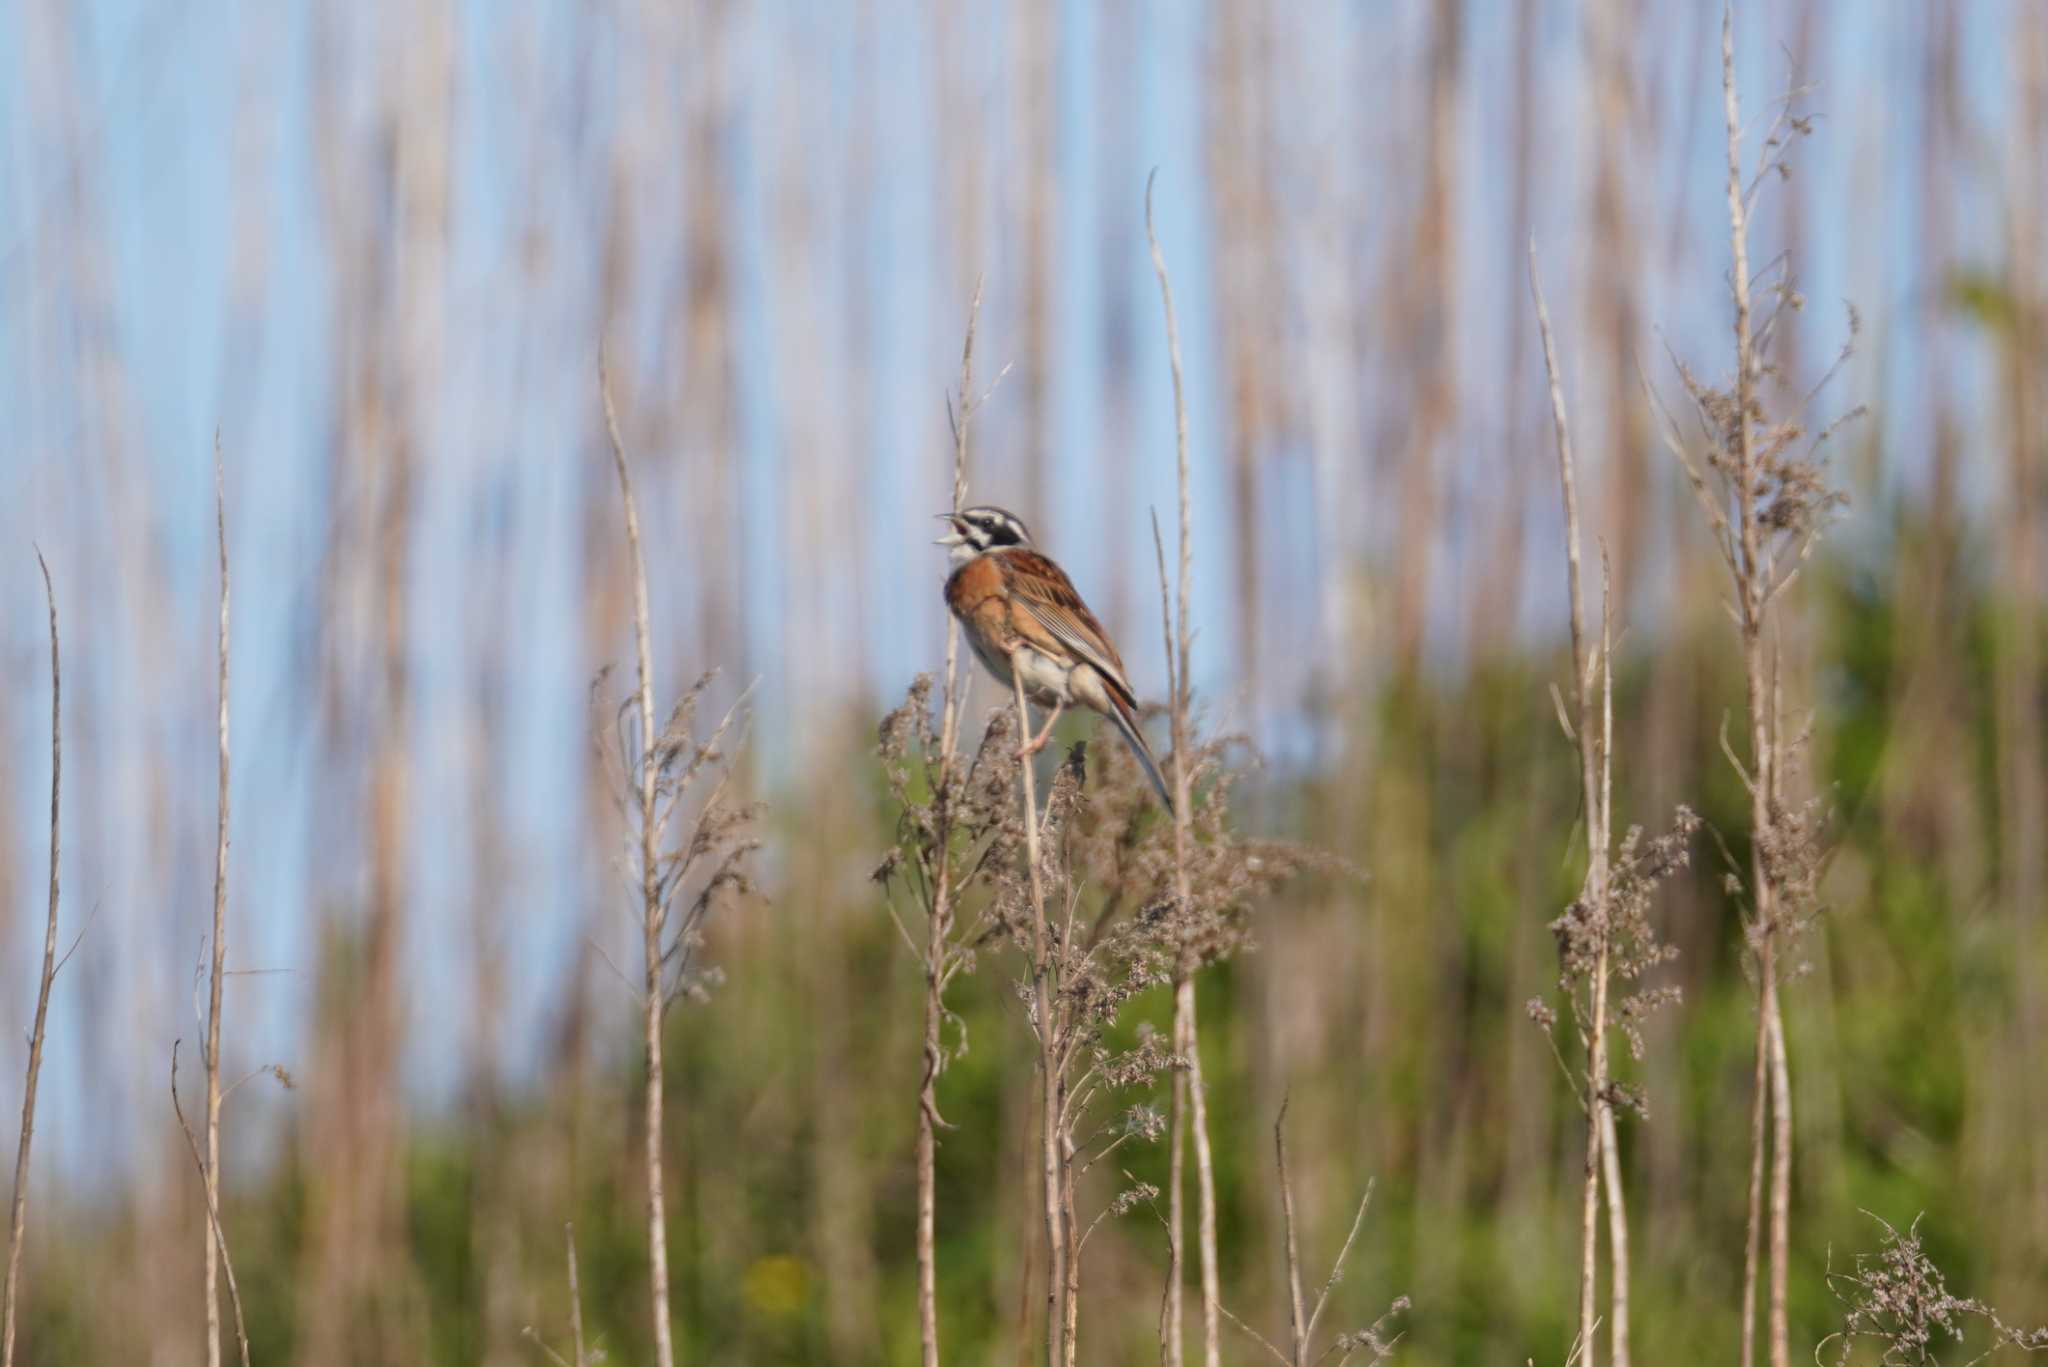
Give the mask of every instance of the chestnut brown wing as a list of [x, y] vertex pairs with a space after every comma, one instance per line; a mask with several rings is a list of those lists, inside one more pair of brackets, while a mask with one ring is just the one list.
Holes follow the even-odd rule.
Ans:
[[1127, 681], [1118, 651], [1062, 569], [1047, 557], [1029, 549], [1014, 549], [991, 553], [1001, 558], [1012, 595], [1033, 621], [1058, 642], [1093, 667], [1125, 705], [1134, 705], [1135, 699]]

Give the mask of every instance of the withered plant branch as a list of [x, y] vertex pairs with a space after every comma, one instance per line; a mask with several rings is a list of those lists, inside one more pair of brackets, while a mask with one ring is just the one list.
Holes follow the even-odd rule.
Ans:
[[537, 1347], [556, 1367], [572, 1367], [572, 1364], [543, 1339], [537, 1330], [532, 1325], [527, 1325], [522, 1328], [522, 1336]]
[[[1724, 6], [1722, 33], [1722, 84], [1727, 146], [1727, 184], [1736, 371], [1732, 445], [1739, 556], [1736, 581], [1751, 737], [1753, 871], [1752, 886], [1760, 991], [1756, 1046], [1759, 1057], [1768, 1057], [1772, 1082], [1773, 1146], [1769, 1219], [1770, 1262], [1768, 1351], [1771, 1367], [1789, 1367], [1788, 1280], [1791, 1117], [1777, 982], [1775, 891], [1764, 853], [1771, 842], [1776, 759], [1764, 673], [1763, 613], [1771, 575], [1757, 501], [1759, 472], [1752, 428], [1757, 360], [1752, 333], [1747, 231], [1749, 204], [1741, 169], [1741, 116], [1734, 71], [1732, 7]], [[1752, 1313], [1756, 1272], [1745, 1267], [1745, 1367], [1753, 1361], [1753, 1341], [1748, 1326]], [[1757, 1247], [1753, 1231], [1748, 1246]]]
[[[918, 1300], [922, 1367], [940, 1367], [936, 1279], [936, 1131], [944, 1124], [937, 1106], [937, 1082], [944, 1065], [943, 1028], [946, 1012], [943, 994], [957, 960], [951, 945], [955, 915], [952, 847], [953, 761], [967, 690], [958, 670], [959, 622], [948, 612], [941, 714], [939, 769], [934, 797], [937, 853], [935, 872], [919, 868], [929, 911], [922, 954], [925, 983], [923, 1058], [916, 1127]], [[951, 509], [956, 514], [965, 505], [970, 425], [976, 405], [973, 395], [973, 353], [983, 283], [977, 277], [962, 348], [959, 414], [951, 421], [954, 444]]]
[[[1606, 1035], [1610, 943], [1607, 886], [1608, 867], [1611, 724], [1611, 634], [1604, 614], [1599, 663], [1607, 682], [1601, 724], [1597, 734], [1580, 567], [1581, 533], [1573, 456], [1560, 370], [1548, 312], [1537, 274], [1534, 241], [1529, 247], [1529, 278], [1547, 375], [1564, 507], [1575, 712], [1589, 858], [1581, 899], [1595, 937], [1591, 1019], [1586, 1040], [1588, 1059], [1583, 1091], [1587, 1123], [1582, 1187], [1579, 1328], [1586, 1367], [1595, 1364], [1592, 1330], [1596, 1317], [1599, 1200], [1608, 1091]], [[1626, 1359], [1625, 1331], [1616, 1330], [1617, 1356]]]
[[1407, 1308], [1406, 1297], [1399, 1298], [1371, 1329], [1342, 1334], [1320, 1354], [1314, 1354], [1315, 1332], [1350, 1255], [1370, 1205], [1374, 1184], [1368, 1180], [1347, 1235], [1312, 1306], [1306, 1302], [1302, 1286], [1294, 1190], [1287, 1161], [1284, 1125], [1290, 1099], [1283, 1099], [1274, 1127], [1274, 1144], [1282, 1207], [1290, 1318], [1290, 1355], [1285, 1355], [1233, 1314], [1229, 1317], [1289, 1367], [1311, 1367], [1338, 1353], [1340, 1364], [1361, 1349], [1372, 1352], [1372, 1362], [1382, 1361], [1391, 1353], [1392, 1341], [1382, 1340], [1379, 1333], [1389, 1317]]
[[[1067, 1260], [1068, 1249], [1064, 1228], [1063, 1175], [1060, 1148], [1063, 1120], [1060, 1099], [1061, 1080], [1054, 1012], [1053, 974], [1043, 887], [1034, 765], [1027, 756], [1019, 766], [1032, 921], [1031, 970], [1035, 1035], [1039, 1046], [1041, 1175], [1048, 1257], [1046, 1295], [1046, 1359], [1049, 1367], [1065, 1367]], [[1032, 729], [1020, 671], [1013, 671], [1014, 698], [1020, 736], [1029, 737]]]
[[215, 445], [217, 549], [219, 566], [217, 839], [208, 1010], [204, 1051], [206, 1083], [205, 1152], [202, 1174], [214, 1229], [204, 1241], [207, 1367], [220, 1367], [221, 1346], [218, 1292], [219, 1257], [225, 1250], [224, 1232], [218, 1230], [221, 1185], [219, 1171], [220, 1157], [222, 994], [226, 957], [226, 911], [230, 806], [229, 621], [230, 584], [224, 514], [224, 468], [218, 432]]
[[565, 1234], [567, 1277], [570, 1296], [570, 1311], [573, 1354], [576, 1367], [583, 1367], [586, 1362], [577, 1255], [573, 1223], [565, 1222]]
[[[1156, 234], [1152, 202], [1156, 167], [1146, 182], [1145, 211], [1148, 246], [1160, 289], [1174, 397], [1179, 531], [1176, 635], [1166, 643], [1171, 693], [1171, 730], [1175, 800], [1175, 892], [1183, 919], [1191, 915], [1192, 904], [1188, 868], [1192, 807], [1188, 768], [1191, 635], [1189, 609], [1192, 554], [1187, 408], [1176, 314], [1168, 269]], [[1172, 1167], [1179, 1167], [1185, 1127], [1192, 1127], [1197, 1183], [1198, 1223], [1205, 1367], [1217, 1367], [1220, 1362], [1219, 1285], [1213, 1159], [1210, 1148], [1193, 976], [1199, 964], [1191, 951], [1183, 951], [1174, 965], [1175, 1049], [1186, 1061], [1185, 1075], [1177, 1074], [1169, 1142], [1173, 1154]], [[1169, 1206], [1169, 1254], [1175, 1273], [1168, 1342], [1162, 1346], [1165, 1362], [1177, 1365], [1181, 1359], [1178, 1266], [1183, 1246], [1180, 1187], [1177, 1173]], [[1166, 596], [1162, 563], [1162, 600]]]
[[0, 1316], [0, 1364], [11, 1367], [18, 1320], [19, 1273], [26, 1228], [27, 1191], [35, 1110], [49, 1003], [58, 967], [56, 948], [60, 893], [61, 701], [61, 660], [57, 610], [47, 564], [38, 548], [36, 555], [45, 585], [50, 630], [52, 695], [51, 747], [52, 763], [47, 917], [35, 1015], [30, 1036], [11, 1210], [3, 1312]]
[[656, 778], [650, 615], [636, 504], [610, 387], [606, 353], [599, 347], [599, 386], [608, 438], [621, 494], [633, 575], [638, 709], [642, 746], [637, 760], [644, 979], [642, 1001], [646, 1093], [644, 1098], [646, 1209], [656, 1367], [673, 1367], [674, 1358], [670, 1323], [663, 1177], [664, 1081], [662, 1026], [664, 1009], [662, 933], [665, 909], [658, 882]]
[[1284, 1098], [1274, 1126], [1274, 1138], [1278, 1176], [1281, 1192], [1290, 1312], [1290, 1339], [1294, 1367], [1303, 1367], [1307, 1356], [1308, 1336], [1300, 1274], [1297, 1228], [1292, 1185], [1287, 1166], [1284, 1124], [1289, 1100]]
[[[249, 1366], [250, 1354], [239, 1290], [220, 1217], [215, 1187], [206, 1184], [208, 1218], [214, 1244], [218, 1251], [234, 1320], [242, 1367]], [[196, 1166], [204, 1180], [206, 1173], [206, 1162], [200, 1148], [199, 1140], [183, 1112], [177, 1084], [178, 1055], [182, 1042], [174, 1039], [170, 1073], [170, 1090], [175, 1114]]]

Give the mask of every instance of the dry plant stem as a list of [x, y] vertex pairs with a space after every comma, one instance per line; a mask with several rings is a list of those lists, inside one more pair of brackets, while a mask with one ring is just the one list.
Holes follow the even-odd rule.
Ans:
[[657, 857], [656, 786], [649, 609], [636, 506], [601, 349], [600, 354], [600, 388], [609, 440], [621, 492], [633, 575], [637, 661], [637, 697], [641, 739], [639, 764], [642, 924], [645, 965], [642, 1008], [646, 1069], [645, 1115], [646, 1218], [650, 1253], [650, 1282], [657, 1367], [673, 1367], [668, 1288], [662, 1155], [663, 1150], [662, 959], [660, 946], [663, 916]]
[[[1147, 242], [1160, 287], [1174, 395], [1179, 535], [1176, 630], [1167, 652], [1172, 686], [1171, 721], [1175, 799], [1175, 873], [1177, 902], [1185, 912], [1191, 901], [1187, 864], [1192, 818], [1187, 766], [1191, 635], [1188, 606], [1191, 575], [1191, 509], [1188, 452], [1188, 421], [1176, 316], [1169, 275], [1154, 227], [1150, 194], [1156, 170], [1146, 186]], [[1192, 1122], [1196, 1165], [1205, 1367], [1217, 1367], [1220, 1362], [1220, 1291], [1217, 1265], [1214, 1172], [1207, 1125], [1205, 1088], [1200, 1061], [1192, 962], [1184, 954], [1175, 967], [1175, 1042], [1187, 1061], [1185, 1082], [1189, 1105], [1175, 1110], [1169, 1142], [1177, 1165], [1183, 1141], [1180, 1125]], [[1175, 1280], [1167, 1357], [1171, 1362], [1180, 1362], [1179, 1288], [1180, 1210], [1176, 1178], [1176, 1200], [1169, 1203], [1169, 1239]]]
[[[1288, 1100], [1284, 1098], [1274, 1128], [1276, 1163], [1281, 1195], [1289, 1299], [1291, 1356], [1285, 1356], [1242, 1321], [1236, 1321], [1280, 1360], [1302, 1367], [1320, 1362], [1343, 1345], [1335, 1345], [1319, 1356], [1312, 1354], [1316, 1330], [1353, 1248], [1371, 1201], [1374, 1186], [1369, 1180], [1346, 1237], [1312, 1308], [1306, 1303], [1302, 1288], [1294, 1196], [1287, 1161], [1284, 1131]], [[1347, 1351], [1340, 1363], [1351, 1356]]]
[[571, 1299], [570, 1310], [572, 1335], [573, 1361], [576, 1367], [584, 1367], [586, 1359], [584, 1341], [578, 1269], [573, 1223], [565, 1223], [565, 1234], [568, 1284]]
[[1613, 1367], [1629, 1367], [1631, 1359], [1628, 1337], [1628, 1246], [1625, 1200], [1621, 1182], [1613, 1104], [1605, 1090], [1609, 1072], [1605, 1038], [1606, 1004], [1610, 978], [1608, 938], [1611, 934], [1607, 909], [1607, 869], [1612, 828], [1613, 687], [1612, 660], [1613, 628], [1611, 570], [1604, 539], [1602, 545], [1602, 625], [1600, 660], [1602, 686], [1600, 747], [1599, 850], [1603, 938], [1597, 985], [1600, 1003], [1596, 1019], [1596, 1040], [1600, 1054], [1600, 1092], [1595, 1096], [1594, 1112], [1599, 1118], [1598, 1150], [1602, 1162], [1609, 1220], [1610, 1286], [1610, 1349]]
[[1610, 1349], [1613, 1367], [1631, 1367], [1629, 1320], [1630, 1274], [1627, 1208], [1622, 1179], [1613, 1106], [1602, 1107], [1602, 1156], [1609, 1228], [1610, 1266]]
[[1750, 1160], [1742, 1306], [1741, 1367], [1753, 1367], [1755, 1348], [1755, 1303], [1759, 1266], [1763, 1192], [1765, 1172], [1765, 1141], [1766, 1099], [1769, 1080], [1769, 1060], [1760, 1029], [1755, 1054], [1751, 1117]]
[[[1589, 853], [1583, 896], [1600, 936], [1593, 986], [1593, 1006], [1584, 1102], [1587, 1120], [1581, 1211], [1581, 1253], [1578, 1333], [1584, 1367], [1593, 1367], [1596, 1310], [1599, 1200], [1607, 1105], [1606, 1025], [1609, 969], [1607, 930], [1608, 796], [1612, 786], [1608, 752], [1611, 734], [1611, 680], [1606, 686], [1603, 726], [1595, 733], [1591, 675], [1597, 666], [1606, 676], [1611, 636], [1604, 610], [1602, 642], [1598, 660], [1588, 654], [1580, 563], [1580, 524], [1572, 449], [1560, 375], [1547, 307], [1537, 278], [1534, 245], [1530, 245], [1529, 278], [1547, 372], [1565, 514], [1576, 738], [1578, 743]], [[1625, 1345], [1624, 1331], [1617, 1330], [1616, 1343]]]
[[[1747, 244], [1747, 212], [1740, 161], [1741, 121], [1734, 72], [1732, 10], [1723, 8], [1722, 71], [1728, 166], [1727, 198], [1730, 228], [1736, 362], [1735, 473], [1739, 558], [1735, 574], [1751, 743], [1752, 885], [1760, 983], [1757, 1049], [1770, 1060], [1773, 1144], [1769, 1220], [1770, 1278], [1769, 1361], [1772, 1367], [1790, 1367], [1787, 1304], [1791, 1122], [1780, 1004], [1776, 983], [1774, 891], [1763, 854], [1772, 826], [1771, 796], [1775, 791], [1775, 753], [1766, 688], [1764, 622], [1772, 571], [1764, 559], [1755, 495], [1757, 468], [1750, 417], [1753, 408], [1754, 352]], [[1753, 1285], [1753, 1276], [1746, 1272], [1745, 1285]]]
[[1770, 1339], [1773, 1367], [1788, 1367], [1789, 1315], [1787, 1288], [1789, 1260], [1789, 1222], [1792, 1122], [1788, 1064], [1781, 1007], [1781, 995], [1774, 987], [1769, 1015], [1773, 1124], [1773, 1159], [1770, 1201], [1771, 1248], [1773, 1263], [1770, 1304]]
[[1217, 1260], [1217, 1229], [1213, 1157], [1206, 1111], [1206, 1090], [1198, 1046], [1199, 1036], [1193, 978], [1185, 976], [1176, 987], [1176, 1007], [1185, 1020], [1192, 1138], [1197, 1179], [1198, 1216], [1205, 1364], [1220, 1363], [1220, 1299]]
[[[216, 858], [207, 1031], [204, 1047], [206, 1094], [204, 1178], [210, 1212], [220, 1207], [220, 1117], [222, 1097], [220, 1075], [229, 827], [230, 720], [229, 711], [229, 571], [225, 535], [223, 462], [217, 433], [215, 450], [217, 543], [220, 577], [218, 653], [218, 784]], [[219, 1252], [213, 1230], [205, 1238], [205, 1286], [207, 1367], [219, 1367], [221, 1342], [218, 1292]]]
[[[234, 1319], [242, 1367], [249, 1367], [250, 1354], [238, 1284], [229, 1254], [213, 1189], [207, 1185], [209, 1225], [220, 1256], [221, 1266]], [[170, 1088], [174, 1111], [192, 1157], [203, 1178], [205, 1174], [205, 1162], [198, 1139], [183, 1112], [177, 1085], [178, 1054], [182, 1041], [174, 1041], [171, 1063]]]
[[[1167, 1228], [1168, 1262], [1166, 1294], [1163, 1302], [1160, 1329], [1162, 1367], [1181, 1367], [1184, 1361], [1182, 1323], [1184, 1313], [1182, 1247], [1185, 1213], [1185, 1131], [1189, 1092], [1186, 1070], [1175, 1070], [1171, 1083], [1169, 1121], [1169, 1175]], [[1177, 985], [1172, 1039], [1175, 1055], [1186, 1056], [1185, 1021], [1179, 1009]]]
[[48, 899], [43, 958], [27, 1066], [11, 1213], [3, 1313], [0, 1317], [0, 1362], [11, 1367], [17, 1326], [19, 1275], [25, 1228], [27, 1188], [35, 1108], [49, 1002], [58, 965], [56, 946], [60, 883], [59, 877], [61, 769], [61, 664], [57, 614], [47, 565], [38, 549], [37, 558], [45, 583], [50, 628], [52, 697], [52, 762]]
[[[937, 1367], [940, 1361], [937, 1312], [935, 1223], [936, 1215], [936, 1131], [940, 1123], [935, 1086], [944, 1063], [942, 1038], [946, 957], [953, 912], [952, 860], [950, 856], [950, 783], [961, 692], [958, 670], [958, 622], [948, 612], [943, 693], [941, 697], [941, 750], [938, 789], [939, 861], [924, 949], [925, 1002], [923, 1029], [923, 1067], [916, 1129], [918, 1302], [923, 1367]], [[964, 505], [969, 434], [973, 405], [973, 348], [982, 289], [977, 279], [963, 345], [960, 385], [960, 412], [954, 426], [954, 460], [951, 506], [955, 513]]]
[[[1046, 1359], [1050, 1367], [1064, 1367], [1065, 1306], [1068, 1249], [1065, 1237], [1060, 1152], [1060, 1072], [1055, 1033], [1052, 970], [1041, 868], [1034, 768], [1028, 757], [1020, 765], [1027, 862], [1033, 917], [1032, 987], [1042, 1087], [1041, 1124], [1041, 1172], [1048, 1253], [1046, 1304]], [[1020, 734], [1030, 734], [1030, 717], [1020, 675], [1012, 675]]]
[[1276, 1161], [1281, 1189], [1288, 1279], [1292, 1360], [1296, 1367], [1306, 1364], [1309, 1343], [1301, 1283], [1293, 1192], [1287, 1168], [1284, 1126], [1287, 1103], [1284, 1099], [1274, 1129]]

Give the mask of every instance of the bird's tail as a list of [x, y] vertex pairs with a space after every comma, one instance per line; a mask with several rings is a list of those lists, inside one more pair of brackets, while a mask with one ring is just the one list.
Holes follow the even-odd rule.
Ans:
[[1120, 704], [1111, 708], [1108, 714], [1141, 766], [1169, 814], [1174, 814], [1175, 810], [1173, 799], [1146, 739], [1138, 728], [1131, 712]]

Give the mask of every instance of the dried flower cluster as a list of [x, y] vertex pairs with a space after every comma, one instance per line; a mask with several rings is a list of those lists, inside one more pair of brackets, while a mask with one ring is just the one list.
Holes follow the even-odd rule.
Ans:
[[1186, 973], [1228, 958], [1253, 943], [1249, 914], [1294, 878], [1309, 872], [1348, 873], [1353, 869], [1340, 858], [1295, 842], [1246, 839], [1231, 828], [1230, 800], [1243, 768], [1225, 762], [1248, 749], [1242, 737], [1222, 736], [1190, 747], [1191, 837], [1188, 855], [1189, 900], [1183, 907], [1176, 898], [1173, 836], [1134, 760], [1120, 747], [1105, 747], [1094, 796], [1073, 815], [1065, 854], [1074, 875], [1100, 892], [1100, 904], [1094, 920], [1097, 934], [1131, 907]]
[[[1702, 822], [1688, 807], [1679, 806], [1669, 831], [1647, 840], [1640, 825], [1628, 829], [1611, 863], [1604, 906], [1582, 892], [1549, 927], [1557, 942], [1560, 965], [1558, 992], [1569, 1012], [1582, 1049], [1590, 1054], [1596, 982], [1604, 952], [1609, 974], [1636, 987], [1611, 1006], [1611, 1020], [1626, 1036], [1633, 1059], [1643, 1058], [1642, 1027], [1659, 1008], [1679, 1002], [1681, 990], [1673, 985], [1647, 985], [1642, 980], [1651, 970], [1676, 959], [1678, 949], [1660, 940], [1650, 914], [1660, 885], [1690, 864], [1690, 845]], [[1603, 1078], [1601, 1092], [1610, 1103], [1646, 1116], [1645, 1101], [1637, 1088]], [[1530, 1019], [1553, 1038], [1560, 1014], [1541, 998], [1532, 998], [1525, 1008]], [[1584, 1090], [1568, 1065], [1565, 1073], [1576, 1089]]]
[[[700, 962], [706, 926], [718, 908], [757, 891], [747, 863], [762, 843], [753, 833], [763, 806], [733, 798], [731, 755], [743, 738], [741, 700], [734, 702], [704, 737], [696, 732], [701, 703], [717, 675], [714, 670], [698, 677], [677, 700], [651, 747], [640, 744], [637, 713], [630, 698], [614, 708], [613, 745], [596, 747], [611, 780], [607, 785], [630, 837], [621, 867], [637, 870], [639, 836], [636, 813], [642, 764], [653, 769], [653, 882], [664, 1004], [702, 1000], [723, 980], [718, 968]], [[691, 799], [692, 790], [705, 781], [710, 786], [700, 802]], [[602, 690], [608, 669], [593, 683], [593, 696]], [[689, 807], [686, 822], [676, 820]]]
[[[889, 892], [889, 911], [914, 955], [924, 958], [928, 949], [911, 927], [921, 921], [936, 953], [940, 990], [960, 973], [974, 971], [976, 948], [989, 940], [997, 903], [982, 894], [1021, 859], [1021, 834], [1015, 800], [1017, 768], [1015, 720], [1008, 708], [993, 709], [973, 758], [963, 766], [947, 760], [933, 706], [933, 679], [921, 673], [912, 683], [902, 704], [885, 716], [878, 730], [878, 752], [897, 816], [895, 841], [871, 876]], [[897, 897], [908, 896], [918, 914], [906, 919]], [[972, 902], [976, 914], [963, 920], [958, 909]], [[947, 1057], [965, 1051], [964, 1036]]]
[[1936, 1348], [1941, 1341], [1962, 1345], [1974, 1324], [1984, 1330], [1989, 1341], [1967, 1363], [1978, 1363], [2004, 1347], [2029, 1352], [2048, 1350], [2048, 1326], [2023, 1330], [2006, 1325], [1995, 1310], [1978, 1299], [1957, 1296], [1948, 1289], [1944, 1275], [1921, 1246], [1918, 1217], [1904, 1233], [1873, 1214], [1882, 1231], [1880, 1248], [1874, 1253], [1857, 1253], [1850, 1272], [1828, 1274], [1829, 1287], [1848, 1310], [1842, 1328], [1821, 1343], [1815, 1357], [1834, 1342], [1836, 1367], [1847, 1365], [1859, 1339], [1881, 1345], [1880, 1363], [1890, 1367], [1937, 1363]]

